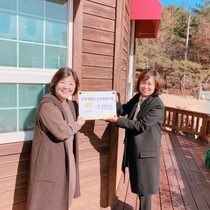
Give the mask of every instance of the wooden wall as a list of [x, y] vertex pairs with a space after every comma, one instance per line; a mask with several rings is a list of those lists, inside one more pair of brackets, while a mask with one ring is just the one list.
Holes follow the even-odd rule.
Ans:
[[[126, 101], [126, 96], [128, 69], [130, 25], [130, 0], [82, 0], [75, 5], [74, 40], [74, 52], [73, 67], [79, 74], [81, 85], [80, 90], [88, 90], [105, 91], [114, 89], [120, 94], [121, 102]], [[74, 200], [72, 209], [98, 209], [108, 207], [114, 203], [116, 198], [116, 192], [121, 172], [121, 166], [124, 134], [124, 130], [120, 130], [116, 128], [115, 124], [108, 124], [100, 119], [95, 121], [87, 121], [80, 134], [80, 166], [81, 178], [82, 196]]]
[[31, 141], [25, 142], [19, 142], [7, 144], [0, 144], [0, 210], [25, 210], [25, 204], [27, 193], [27, 187], [28, 173], [31, 145]]
[[[115, 81], [117, 80], [116, 88], [115, 89], [119, 92], [120, 96], [120, 100], [122, 103], [127, 101], [128, 100], [127, 95], [127, 87], [128, 81], [127, 83], [128, 75], [128, 68], [129, 56], [130, 36], [130, 0], [124, 0], [124, 6], [122, 12], [121, 19], [120, 17], [121, 23], [118, 23], [123, 26], [122, 29], [119, 28], [117, 35], [122, 37], [116, 38], [121, 40], [121, 42], [117, 48], [122, 51], [121, 52], [121, 62], [120, 71], [118, 71], [118, 67], [116, 67], [116, 72], [118, 72], [119, 76], [115, 76]], [[123, 149], [124, 133], [124, 129], [119, 129], [118, 136], [118, 142], [117, 149], [118, 147], [117, 166], [117, 185], [119, 182], [121, 173], [121, 165], [123, 153], [124, 147]], [[115, 58], [118, 59], [118, 51], [115, 55]], [[120, 30], [121, 31], [123, 32], [121, 34]], [[118, 78], [120, 78], [119, 82]], [[118, 4], [120, 3], [119, 1]]]
[[[130, 25], [129, 15], [130, 11], [130, 0], [74, 0], [74, 30], [73, 53], [73, 69], [78, 73], [80, 80], [80, 90], [115, 90], [120, 94], [121, 102], [126, 101], [127, 78], [128, 72], [129, 29]], [[80, 140], [79, 144], [80, 156], [80, 175], [82, 196], [73, 201], [72, 210], [87, 210], [110, 209], [116, 198], [116, 192], [121, 172], [121, 165], [123, 146], [124, 131], [116, 128], [115, 124], [107, 123], [102, 120], [87, 121], [79, 134]], [[27, 193], [27, 188], [28, 170], [30, 158], [31, 141], [6, 144], [0, 144], [0, 210], [24, 210], [25, 204]]]

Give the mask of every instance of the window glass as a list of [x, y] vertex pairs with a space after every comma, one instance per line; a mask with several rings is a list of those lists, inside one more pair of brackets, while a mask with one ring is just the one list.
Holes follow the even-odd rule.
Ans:
[[0, 84], [0, 107], [3, 108], [8, 107], [6, 108], [16, 107], [17, 97], [16, 84]]
[[50, 84], [46, 85], [45, 85], [43, 90], [45, 94], [46, 93], [49, 93], [50, 91]]
[[22, 107], [35, 106], [37, 105], [39, 100], [42, 98], [43, 94], [43, 85], [39, 85], [31, 84], [32, 85], [24, 84], [20, 84], [19, 87], [19, 106]]
[[17, 111], [15, 109], [1, 110], [0, 108], [0, 133], [13, 132], [17, 132]]
[[16, 20], [16, 16], [8, 13], [2, 12], [0, 10], [0, 38], [12, 39], [16, 39], [17, 34], [16, 30], [17, 32], [16, 24], [17, 26]]
[[38, 19], [29, 17], [21, 16], [19, 18], [19, 36], [20, 40], [35, 42], [43, 43], [43, 20]]
[[21, 109], [19, 113], [19, 131], [26, 131], [33, 130], [34, 128], [36, 118], [36, 114], [37, 108], [33, 108], [29, 109]]
[[67, 0], [52, 0], [54, 1], [47, 0], [46, 3], [46, 17], [54, 19], [61, 20], [65, 21], [67, 18]]
[[44, 16], [44, 0], [19, 0], [19, 11], [25, 13], [41, 16]]
[[60, 68], [64, 66], [65, 66], [66, 60], [66, 49], [57, 47], [48, 47], [47, 45], [46, 50], [46, 62], [45, 67], [48, 68]]
[[[27, 68], [48, 68], [55, 69], [61, 66], [66, 66], [67, 32], [67, 14], [68, 2], [65, 0], [35, 0], [14, 0], [15, 4], [10, 1], [8, 7], [11, 10], [6, 10], [4, 6], [0, 3], [0, 57], [1, 55], [0, 66], [26, 67]], [[54, 49], [54, 52], [49, 51], [48, 49]], [[18, 1], [18, 7], [15, 5]], [[55, 45], [60, 47], [56, 48], [55, 49]], [[7, 0], [3, 2], [6, 4]]]
[[[4, 133], [0, 137], [0, 143], [26, 140], [30, 140], [32, 137], [27, 135], [34, 132], [20, 132], [23, 131], [30, 131], [34, 129], [35, 120], [38, 102], [46, 93], [50, 92], [50, 85], [48, 85], [52, 75], [61, 67], [66, 66], [67, 60], [67, 47], [68, 39], [67, 35], [68, 25], [67, 16], [72, 18], [72, 14], [68, 14], [68, 0], [0, 0], [0, 77], [2, 82], [0, 85], [0, 133]], [[72, 37], [70, 32], [69, 37]]]
[[19, 43], [19, 51], [20, 55], [19, 66], [22, 67], [40, 68], [44, 67], [43, 66], [43, 46], [41, 45], [25, 43]]
[[16, 2], [18, 1], [14, 0], [0, 0], [0, 8], [2, 8], [10, 10], [16, 10]]
[[49, 92], [50, 85], [32, 84], [0, 84], [0, 133], [11, 132], [15, 132], [33, 130], [34, 128], [35, 121], [37, 108], [39, 100], [47, 93]]
[[50, 21], [46, 21], [46, 42], [47, 44], [62, 45], [66, 46], [67, 42], [66, 43], [67, 28], [66, 24], [59, 23]]
[[17, 44], [16, 42], [8, 41], [1, 41], [0, 39], [0, 66], [17, 66]]

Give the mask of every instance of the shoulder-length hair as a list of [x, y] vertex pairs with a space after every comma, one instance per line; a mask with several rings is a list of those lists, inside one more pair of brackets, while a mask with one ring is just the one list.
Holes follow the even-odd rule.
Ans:
[[54, 75], [51, 80], [50, 89], [50, 90], [54, 95], [55, 93], [55, 87], [60, 80], [66, 77], [71, 76], [72, 76], [75, 82], [76, 86], [75, 85], [75, 90], [73, 94], [74, 95], [76, 95], [78, 91], [79, 85], [79, 80], [77, 75], [75, 71], [68, 67], [63, 67], [59, 69]]
[[136, 91], [139, 92], [140, 92], [139, 87], [141, 81], [145, 81], [149, 79], [151, 77], [153, 77], [155, 80], [155, 89], [153, 94], [151, 95], [156, 96], [160, 95], [163, 87], [164, 82], [162, 77], [160, 75], [157, 70], [148, 69], [148, 70], [141, 71], [143, 72], [139, 75], [136, 86]]

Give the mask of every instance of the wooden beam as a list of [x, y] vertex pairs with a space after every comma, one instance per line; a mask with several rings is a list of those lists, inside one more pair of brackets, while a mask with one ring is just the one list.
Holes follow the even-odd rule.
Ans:
[[[125, 1], [123, 0], [117, 0], [116, 6], [116, 10], [115, 35], [115, 41], [114, 60], [113, 81], [113, 89], [120, 93], [121, 83], [120, 84], [121, 78], [121, 69], [122, 55], [123, 35], [123, 29], [124, 11]], [[113, 204], [116, 199], [117, 178], [117, 172], [118, 142], [119, 135], [118, 134], [118, 127], [117, 129], [115, 123], [112, 123], [111, 126], [110, 147], [110, 160], [109, 167], [110, 165], [109, 172], [109, 178], [108, 199], [108, 205], [113, 205]]]

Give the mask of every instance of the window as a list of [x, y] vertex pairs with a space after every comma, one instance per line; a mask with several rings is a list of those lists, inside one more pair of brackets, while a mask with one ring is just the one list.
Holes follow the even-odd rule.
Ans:
[[47, 93], [49, 92], [49, 85], [33, 84], [0, 84], [0, 96], [1, 94], [0, 102], [1, 106], [0, 113], [0, 133], [15, 132], [32, 130], [34, 129], [35, 115], [37, 108], [38, 101]]
[[73, 0], [65, 1], [67, 0], [1, 0], [0, 3], [0, 143], [28, 140], [32, 139], [35, 116], [38, 100], [44, 95], [49, 92], [49, 83], [54, 73], [60, 68], [64, 66], [71, 67], [72, 11], [71, 12]]
[[29, 67], [27, 68], [51, 68], [56, 69], [66, 65], [67, 37], [67, 12], [68, 6], [67, 2], [63, 4], [59, 4], [48, 1], [40, 0], [26, 0], [28, 1], [20, 0], [0, 0], [0, 5], [0, 66]]

